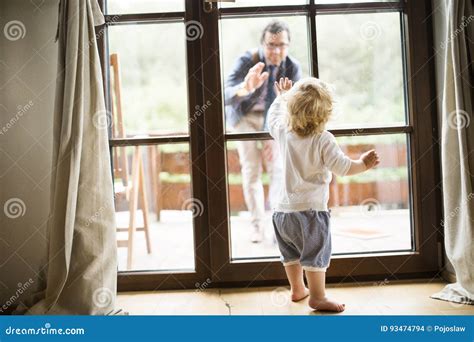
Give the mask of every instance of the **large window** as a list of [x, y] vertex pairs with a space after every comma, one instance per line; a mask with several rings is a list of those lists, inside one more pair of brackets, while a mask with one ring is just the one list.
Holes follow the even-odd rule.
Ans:
[[[265, 46], [274, 51], [284, 49], [300, 69], [300, 75], [318, 77], [332, 85], [336, 103], [335, 112], [328, 126], [345, 152], [354, 159], [364, 151], [375, 148], [383, 161], [375, 170], [351, 177], [334, 177], [330, 186], [333, 244], [333, 259], [328, 275], [339, 279], [357, 279], [376, 275], [427, 274], [435, 271], [437, 250], [436, 217], [429, 214], [436, 211], [438, 196], [431, 132], [437, 126], [432, 118], [433, 94], [423, 83], [430, 77], [428, 21], [429, 2], [313, 0], [236, 1], [213, 4], [195, 0], [146, 0], [134, 1], [105, 0], [107, 33], [101, 41], [108, 105], [112, 120], [110, 135], [118, 229], [120, 289], [200, 287], [202, 283], [246, 282], [250, 284], [285, 279], [271, 225], [271, 208], [279, 175], [277, 164], [265, 159], [273, 142], [264, 125], [264, 116], [255, 115], [251, 121], [238, 125], [225, 104], [229, 76], [235, 71], [237, 59], [247, 52], [251, 66], [266, 59]], [[276, 46], [262, 39], [262, 29], [275, 18], [285, 22], [292, 33], [287, 42]], [[249, 151], [253, 151], [256, 169], [248, 169]], [[262, 227], [262, 239], [255, 239], [255, 221]], [[264, 112], [266, 103], [262, 101], [254, 109], [257, 114]]]
[[[192, 137], [191, 122], [202, 120], [198, 117], [206, 108], [190, 97], [189, 71], [192, 66], [188, 56], [190, 38], [185, 19], [184, 1], [160, 1], [144, 0], [131, 2], [127, 1], [111, 0], [107, 2], [108, 23], [105, 62], [107, 66], [108, 100], [112, 123], [110, 136], [112, 149], [119, 260], [119, 271], [196, 272], [199, 234], [195, 234], [195, 225], [203, 217], [205, 200], [200, 199], [202, 195], [197, 186], [193, 186], [193, 178], [202, 181], [195, 166], [199, 165], [192, 147], [197, 142]], [[141, 18], [144, 14], [153, 16], [152, 21]]]
[[[144, 135], [188, 134], [188, 114], [186, 60], [186, 36], [184, 23], [159, 23], [137, 24], [126, 24], [111, 26], [109, 30], [109, 53], [118, 59], [121, 82], [123, 121], [127, 136]], [[153, 46], [169, 46], [173, 45], [173, 49], [152, 49]], [[134, 42], [133, 47], [123, 41]]]
[[[294, 10], [288, 11], [288, 15], [265, 16], [264, 9], [259, 9], [260, 18], [244, 17], [242, 8], [238, 17], [222, 15], [220, 22], [220, 41], [223, 82], [222, 88], [229, 87], [228, 80], [234, 71], [235, 62], [243, 52], [260, 48], [262, 54], [270, 54], [261, 43], [262, 30], [270, 21], [279, 20], [288, 25], [291, 37], [287, 53], [289, 58], [299, 62], [303, 78], [318, 72], [320, 78], [333, 86], [336, 108], [328, 128], [358, 129], [356, 133], [341, 134], [340, 144], [353, 159], [371, 147], [380, 151], [383, 162], [378, 168], [360, 176], [337, 179], [331, 186], [331, 205], [333, 212], [334, 254], [407, 250], [412, 248], [411, 209], [407, 164], [407, 137], [403, 134], [395, 135], [396, 131], [403, 133], [407, 127], [404, 63], [405, 59], [402, 49], [400, 7], [388, 8], [381, 13], [374, 10], [363, 14], [350, 12], [322, 13], [311, 19], [305, 10], [295, 16]], [[231, 254], [234, 259], [277, 256], [279, 252], [273, 234], [271, 218], [271, 200], [276, 194], [271, 190], [281, 179], [271, 173], [272, 165], [266, 165], [264, 155], [265, 141], [236, 141], [229, 135], [232, 140], [227, 143], [227, 160], [231, 237]], [[261, 127], [255, 129], [243, 119], [238, 123], [226, 121], [227, 132], [251, 131], [264, 133]], [[316, 30], [315, 45], [316, 63], [311, 63], [311, 42], [308, 38], [311, 22], [314, 18]], [[248, 175], [249, 153], [258, 154], [264, 162], [251, 161], [254, 169], [262, 168], [262, 172]], [[252, 243], [252, 230], [263, 230], [262, 244]], [[366, 137], [364, 128], [377, 128], [381, 135]], [[389, 227], [383, 223], [388, 215], [393, 217], [393, 224]], [[384, 134], [384, 128], [400, 126], [388, 134]], [[383, 197], [384, 190], [393, 193], [393, 198]], [[255, 133], [241, 136], [255, 139]], [[238, 4], [223, 5], [223, 8], [232, 8]], [[259, 208], [263, 205], [265, 212], [258, 214]], [[376, 209], [378, 214], [366, 215]], [[263, 190], [264, 199], [258, 197]], [[256, 214], [261, 222], [256, 224]], [[224, 107], [224, 111], [230, 111], [229, 107]]]

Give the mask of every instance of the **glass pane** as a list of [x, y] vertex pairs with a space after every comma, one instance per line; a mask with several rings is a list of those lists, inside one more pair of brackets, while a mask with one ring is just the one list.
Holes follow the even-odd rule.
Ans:
[[[341, 177], [334, 176], [330, 185], [330, 196], [328, 205], [331, 210], [331, 223], [333, 254], [412, 250], [411, 220], [407, 160], [407, 143], [405, 134], [389, 135], [341, 137], [337, 139], [342, 150], [352, 159], [358, 159], [361, 153], [371, 149], [376, 149], [382, 162], [374, 169], [358, 175]], [[273, 159], [273, 163], [267, 163], [268, 148], [263, 141], [227, 142], [228, 171], [231, 243], [231, 254], [233, 259], [244, 258], [271, 257], [280, 255], [274, 236], [271, 217], [271, 208], [274, 207], [282, 177], [281, 165], [278, 158]], [[260, 243], [251, 242], [256, 236], [262, 238]]]
[[364, 252], [407, 250], [412, 248], [409, 190], [407, 160], [407, 138], [404, 134], [390, 135], [343, 137], [336, 138], [343, 151], [353, 159], [357, 159], [363, 151], [374, 149], [378, 152], [381, 162], [377, 167], [364, 173], [358, 175], [342, 177], [334, 177], [331, 184], [329, 205], [332, 210], [331, 226], [333, 241], [333, 254]]
[[367, 14], [321, 15], [317, 17], [318, 60], [320, 78], [334, 86], [336, 104], [333, 117], [329, 123], [328, 128], [358, 126], [401, 125], [406, 123], [405, 114], [402, 57], [401, 50], [400, 21], [398, 13], [375, 13]]
[[[287, 41], [286, 32], [282, 35], [267, 33], [264, 43], [270, 43], [266, 47], [261, 42], [262, 33], [271, 20], [267, 18], [242, 18], [232, 19], [228, 18], [220, 20], [221, 30], [221, 62], [226, 101], [234, 105], [225, 106], [227, 131], [235, 130], [240, 131], [246, 128], [238, 127], [238, 115], [235, 111], [241, 111], [238, 104], [234, 101], [239, 95], [233, 88], [242, 82], [250, 68], [260, 61], [265, 61], [266, 66], [262, 72], [266, 72], [269, 64], [278, 62], [279, 66], [274, 72], [276, 78], [280, 75], [294, 78], [299, 66], [300, 75], [305, 76], [309, 75], [309, 48], [307, 38], [307, 18], [303, 16], [294, 16], [290, 17], [275, 17], [271, 18], [287, 24], [290, 31], [290, 39]], [[268, 78], [254, 93], [245, 98], [246, 103], [241, 114], [245, 115], [250, 112], [258, 113], [262, 118], [267, 107]], [[250, 61], [238, 66], [237, 62], [244, 53], [248, 53]], [[285, 60], [285, 65], [293, 65], [293, 70], [289, 66], [285, 72], [281, 60]], [[255, 127], [253, 131], [263, 129], [263, 120], [261, 126]], [[290, 44], [286, 47], [277, 47], [286, 42]]]
[[[243, 141], [227, 143], [227, 162], [228, 172], [231, 244], [231, 255], [232, 259], [266, 257], [277, 257], [279, 253], [274, 235], [272, 223], [271, 199], [276, 196], [278, 182], [271, 182], [272, 175], [271, 162], [262, 162], [262, 151], [266, 144], [273, 144], [272, 140], [266, 141]], [[256, 167], [250, 167], [251, 163], [255, 163]], [[275, 175], [279, 176], [277, 167]]]
[[[111, 91], [114, 102], [114, 115], [117, 120], [121, 109], [123, 116], [124, 132], [117, 133], [126, 136], [146, 135], [153, 136], [181, 133], [188, 134], [187, 69], [185, 43], [185, 27], [183, 23], [163, 23], [161, 24], [124, 25], [117, 25], [109, 27], [109, 48], [111, 60], [116, 56], [119, 63], [111, 64]], [[149, 48], [166, 46], [168, 48]]]
[[107, 0], [107, 12], [110, 14], [122, 14], [145, 13], [172, 12], [180, 12], [185, 11], [184, 0], [132, 0]]
[[220, 5], [222, 8], [237, 7], [246, 7], [267, 6], [271, 6], [294, 5], [304, 5], [310, 2], [307, 0], [235, 0], [235, 3], [229, 2], [221, 2]]
[[[175, 144], [171, 145], [132, 147], [114, 147], [113, 153], [115, 200], [118, 231], [117, 238], [120, 242], [118, 250], [119, 270], [161, 270], [180, 269], [193, 270], [195, 266], [194, 259], [194, 248], [193, 217], [201, 215], [203, 211], [202, 202], [193, 198], [190, 182], [190, 165], [188, 144]], [[132, 234], [130, 230], [131, 213], [134, 213], [136, 230]], [[141, 164], [143, 168], [143, 178], [138, 170]], [[131, 235], [133, 240], [132, 247], [128, 246]], [[146, 221], [148, 230], [143, 230]]]

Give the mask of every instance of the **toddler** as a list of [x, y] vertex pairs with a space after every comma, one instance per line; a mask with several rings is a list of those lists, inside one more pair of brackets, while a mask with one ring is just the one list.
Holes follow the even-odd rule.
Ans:
[[[291, 300], [296, 301], [301, 300], [309, 295], [309, 306], [314, 310], [343, 312], [346, 306], [326, 297], [325, 288], [325, 273], [330, 263], [331, 251], [330, 214], [328, 210], [329, 186], [333, 173], [341, 176], [358, 174], [374, 167], [380, 162], [377, 153], [373, 150], [363, 153], [358, 160], [352, 160], [341, 151], [333, 135], [324, 128], [332, 112], [332, 96], [326, 84], [315, 78], [304, 78], [294, 84], [287, 78], [282, 78], [275, 84], [278, 95], [268, 111], [269, 132], [278, 145], [283, 165], [283, 174], [280, 194], [272, 217], [274, 229], [282, 260], [291, 288]], [[303, 276], [304, 270], [309, 289], [305, 287]]]

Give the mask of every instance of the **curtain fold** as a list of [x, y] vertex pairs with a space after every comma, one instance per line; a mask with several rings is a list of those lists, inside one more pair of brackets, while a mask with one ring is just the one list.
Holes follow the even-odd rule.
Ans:
[[114, 204], [108, 140], [108, 119], [106, 114], [100, 61], [98, 53], [94, 26], [103, 24], [103, 17], [96, 0], [61, 0], [60, 4], [58, 33], [59, 59], [54, 123], [53, 158], [53, 167], [51, 191], [51, 214], [48, 226], [48, 237], [49, 245], [46, 289], [32, 297], [29, 303], [17, 309], [17, 313], [36, 314], [84, 314], [89, 315], [110, 313], [114, 309], [116, 293], [117, 263]]
[[446, 14], [445, 38], [441, 45], [444, 53], [443, 59], [444, 67], [443, 90], [441, 108], [441, 144], [443, 184], [444, 217], [443, 224], [445, 236], [446, 253], [455, 270], [457, 282], [446, 286], [441, 292], [435, 294], [431, 297], [454, 302], [470, 304], [474, 304], [474, 250], [473, 246], [474, 234], [474, 145], [473, 94], [474, 78], [473, 74], [474, 60], [473, 56], [474, 28], [474, 17], [472, 0], [450, 0], [441, 2]]

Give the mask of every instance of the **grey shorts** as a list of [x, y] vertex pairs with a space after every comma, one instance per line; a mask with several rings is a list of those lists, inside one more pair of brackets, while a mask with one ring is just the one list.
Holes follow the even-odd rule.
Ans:
[[331, 252], [332, 248], [331, 244], [330, 223], [330, 212], [324, 211], [307, 210], [295, 212], [274, 212], [272, 219], [276, 237], [281, 254], [281, 261], [285, 266], [300, 263], [305, 271], [314, 271], [325, 272], [330, 263]]

